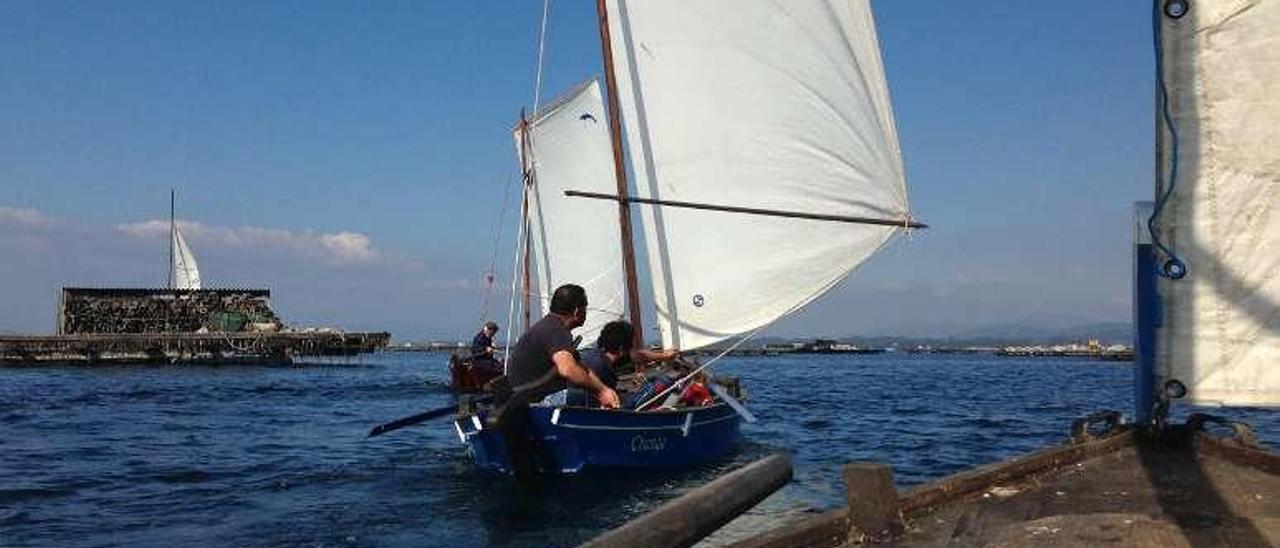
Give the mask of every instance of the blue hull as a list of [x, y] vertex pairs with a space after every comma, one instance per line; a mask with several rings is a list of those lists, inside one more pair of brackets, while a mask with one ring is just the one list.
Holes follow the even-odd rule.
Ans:
[[[539, 469], [546, 473], [575, 473], [587, 467], [680, 467], [718, 460], [732, 454], [741, 442], [740, 417], [725, 403], [671, 411], [643, 412], [595, 409], [576, 407], [533, 406], [530, 410], [533, 445]], [[511, 467], [504, 441], [498, 431], [484, 427], [484, 410], [476, 414], [455, 420], [455, 427], [461, 439], [472, 447], [477, 467], [502, 473], [510, 473]]]

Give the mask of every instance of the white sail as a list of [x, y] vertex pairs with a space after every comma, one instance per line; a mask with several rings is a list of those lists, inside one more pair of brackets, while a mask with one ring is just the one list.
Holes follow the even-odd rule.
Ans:
[[[593, 344], [604, 323], [621, 318], [625, 308], [623, 263], [618, 224], [618, 205], [614, 202], [565, 197], [564, 191], [569, 189], [617, 194], [607, 116], [598, 82], [592, 80], [577, 87], [532, 117], [527, 145], [529, 152], [526, 166], [531, 169], [530, 218], [531, 259], [536, 273], [537, 291], [542, 312], [547, 312], [551, 292], [560, 285], [570, 282], [583, 286], [588, 296], [589, 308], [586, 324], [576, 331], [586, 345]], [[521, 129], [516, 127], [515, 138], [518, 153], [521, 146]]]
[[[1179, 144], [1179, 171], [1172, 196], [1159, 216], [1158, 233], [1186, 264], [1188, 273], [1183, 279], [1159, 281], [1164, 313], [1156, 350], [1159, 387], [1172, 378], [1183, 383], [1194, 402], [1234, 405], [1280, 405], [1280, 275], [1280, 217], [1274, 210], [1280, 199], [1280, 96], [1280, 0], [1224, 0], [1195, 2], [1181, 19], [1162, 16], [1164, 77]], [[1160, 140], [1163, 171], [1158, 191], [1165, 189], [1173, 138], [1161, 122]]]
[[[910, 216], [899, 146], [872, 15], [867, 0], [801, 0], [745, 2], [740, 0], [616, 0], [609, 3], [609, 24], [620, 99], [638, 197], [810, 213], [903, 220]], [[657, 312], [665, 346], [692, 349], [755, 330], [800, 307], [829, 290], [886, 243], [900, 228], [640, 205]]]
[[179, 228], [174, 224], [171, 231], [172, 258], [171, 271], [172, 289], [201, 290], [201, 282], [199, 270], [196, 261]]

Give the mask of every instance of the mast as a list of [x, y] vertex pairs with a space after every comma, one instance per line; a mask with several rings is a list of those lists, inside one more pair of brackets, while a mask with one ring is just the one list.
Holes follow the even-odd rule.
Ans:
[[169, 258], [167, 271], [168, 273], [168, 288], [173, 290], [174, 286], [173, 270], [175, 248], [174, 245], [176, 225], [175, 220], [175, 201], [176, 190], [171, 188], [170, 228], [169, 247]]
[[529, 122], [522, 108], [520, 126], [521, 126], [520, 137], [523, 196], [521, 216], [524, 238], [520, 245], [523, 249], [522, 256], [522, 277], [523, 281], [522, 302], [524, 329], [527, 330], [531, 325], [530, 295], [531, 273], [529, 256], [531, 241], [528, 216], [529, 202], [529, 193], [532, 182], [532, 171], [529, 166], [528, 153], [529, 153], [528, 140]]
[[604, 0], [596, 0], [602, 48], [608, 103], [608, 107], [618, 199], [620, 234], [626, 280], [628, 309], [634, 336], [634, 348], [644, 348], [644, 334], [642, 326], [636, 264], [635, 262], [629, 199], [629, 186], [626, 174], [621, 139], [621, 121], [606, 4]]
[[[531, 325], [531, 291], [530, 287], [531, 281], [529, 252], [531, 244], [531, 236], [527, 227], [523, 244], [524, 249], [523, 256], [523, 312], [524, 328], [527, 330]], [[528, 226], [527, 212], [528, 210], [528, 197], [526, 193], [523, 208], [524, 212], [522, 216], [525, 218], [524, 223]]]

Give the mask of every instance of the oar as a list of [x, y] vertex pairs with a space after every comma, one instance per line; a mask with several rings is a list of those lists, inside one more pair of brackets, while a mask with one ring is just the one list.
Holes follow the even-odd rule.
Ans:
[[708, 384], [709, 389], [724, 401], [748, 423], [753, 423], [757, 421], [753, 414], [749, 411], [738, 401], [730, 395], [726, 389], [713, 382]]
[[[410, 426], [433, 419], [445, 416], [458, 409], [458, 405], [455, 404], [431, 410], [391, 421], [377, 426], [372, 429], [367, 437], [373, 437], [405, 427]], [[492, 395], [488, 394], [474, 398], [472, 401], [476, 403], [486, 403], [492, 401]]]
[[457, 410], [457, 404], [448, 406], [401, 418], [374, 427], [370, 432], [367, 437], [372, 437], [429, 420], [447, 415]]

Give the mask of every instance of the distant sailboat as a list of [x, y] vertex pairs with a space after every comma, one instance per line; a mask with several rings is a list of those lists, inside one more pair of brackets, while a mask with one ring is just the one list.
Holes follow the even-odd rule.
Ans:
[[174, 211], [174, 205], [175, 193], [171, 191], [170, 246], [170, 265], [169, 288], [183, 290], [198, 290], [202, 288], [200, 273], [195, 258], [185, 240], [175, 220]]

